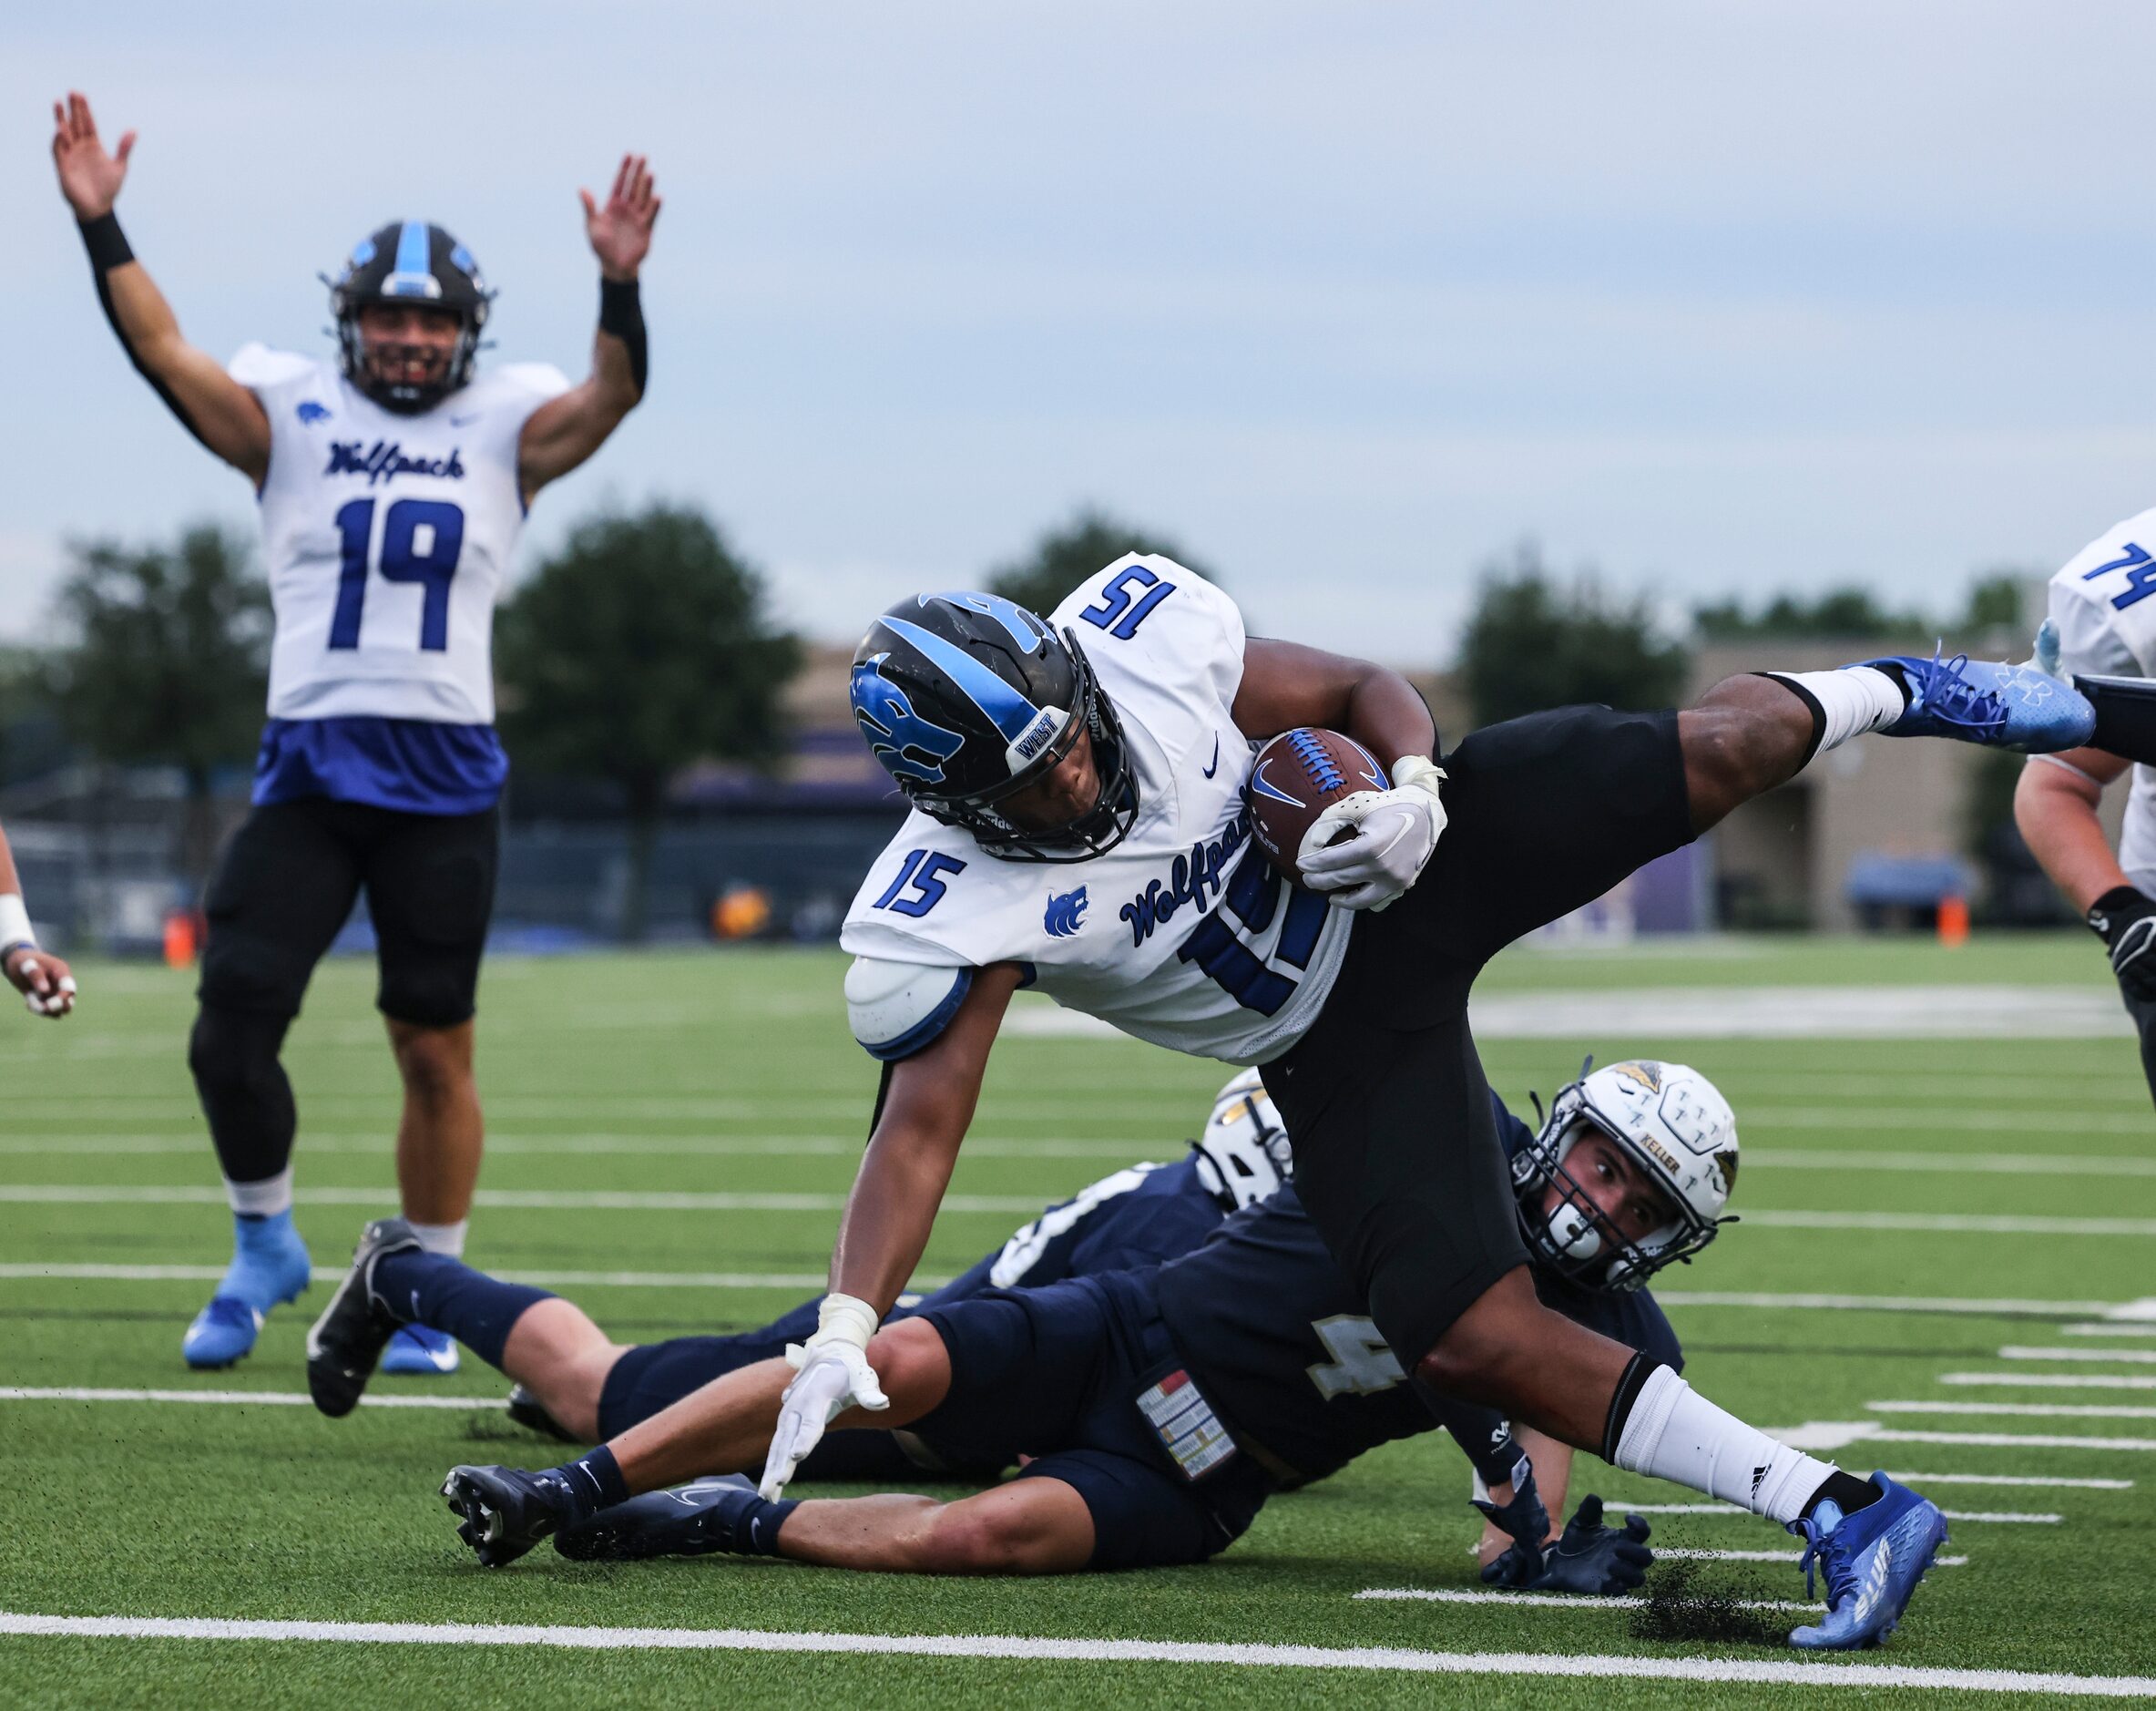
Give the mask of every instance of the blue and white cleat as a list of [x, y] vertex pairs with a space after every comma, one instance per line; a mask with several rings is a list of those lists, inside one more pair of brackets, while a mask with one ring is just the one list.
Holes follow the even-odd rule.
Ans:
[[379, 1370], [387, 1374], [441, 1376], [457, 1372], [460, 1363], [460, 1353], [455, 1340], [444, 1333], [422, 1325], [409, 1324], [400, 1327], [387, 1344], [381, 1358]]
[[251, 1352], [269, 1309], [297, 1298], [312, 1280], [310, 1256], [288, 1211], [265, 1218], [235, 1218], [235, 1254], [213, 1297], [191, 1323], [183, 1337], [182, 1358], [189, 1368], [202, 1370], [229, 1368]]
[[1860, 663], [1898, 671], [1911, 696], [1904, 716], [1882, 731], [1882, 735], [1937, 737], [2030, 753], [2054, 753], [2087, 745], [2095, 732], [2096, 709], [2080, 692], [2054, 673], [2059, 652], [2055, 630], [2048, 621], [2038, 636], [2034, 659], [2018, 665], [1970, 661], [1965, 654], [1943, 659], [1943, 646], [1928, 661], [1916, 656], [1895, 656]]
[[1879, 1471], [1871, 1477], [1885, 1496], [1862, 1509], [1845, 1515], [1831, 1500], [1818, 1503], [1811, 1519], [1792, 1521], [1786, 1530], [1806, 1542], [1803, 1560], [1808, 1595], [1813, 1593], [1814, 1563], [1824, 1571], [1827, 1584], [1825, 1618], [1817, 1624], [1797, 1627], [1789, 1634], [1791, 1644], [1802, 1649], [1850, 1650], [1876, 1645], [1895, 1628], [1949, 1531], [1936, 1505]]

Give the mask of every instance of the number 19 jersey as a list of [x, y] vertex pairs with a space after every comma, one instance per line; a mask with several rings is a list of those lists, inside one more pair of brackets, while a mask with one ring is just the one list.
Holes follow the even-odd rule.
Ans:
[[846, 917], [841, 944], [859, 958], [959, 969], [1017, 962], [1049, 998], [1154, 1044], [1240, 1064], [1264, 1063], [1288, 1049], [1313, 1023], [1345, 952], [1350, 920], [1319, 896], [1281, 877], [1251, 838], [1241, 794], [1251, 748], [1231, 712], [1243, 671], [1244, 626], [1234, 602], [1201, 577], [1165, 557], [1130, 555], [1088, 579], [1049, 618], [1053, 629], [1075, 633], [1120, 722], [1139, 804], [1129, 835], [1111, 850], [1067, 866], [1006, 861], [986, 855], [967, 833], [915, 810], [872, 866]]
[[568, 387], [559, 371], [542, 364], [511, 364], [484, 374], [418, 415], [386, 411], [349, 384], [335, 363], [251, 347], [240, 351], [230, 371], [261, 400], [272, 430], [270, 466], [259, 499], [275, 622], [269, 694], [271, 718], [293, 722], [360, 716], [487, 726], [495, 716], [490, 644], [493, 611], [525, 516], [517, 468], [521, 430], [534, 409]]

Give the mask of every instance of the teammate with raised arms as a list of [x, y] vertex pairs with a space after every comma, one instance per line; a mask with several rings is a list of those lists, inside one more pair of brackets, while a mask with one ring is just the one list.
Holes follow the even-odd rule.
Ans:
[[[114, 217], [136, 135], [107, 151], [82, 94], [55, 104], [53, 149], [61, 190], [78, 220], [100, 302], [128, 358], [189, 433], [255, 487], [277, 626], [251, 813], [227, 846], [207, 892], [208, 934], [189, 1060], [235, 1214], [235, 1257], [182, 1344], [190, 1367], [224, 1368], [250, 1352], [266, 1312], [306, 1286], [310, 1257], [291, 1221], [294, 1101], [279, 1054], [312, 970], [364, 890], [379, 948], [381, 1008], [404, 1089], [396, 1151], [403, 1211], [432, 1250], [461, 1252], [483, 1144], [473, 1064], [475, 997], [498, 862], [498, 800], [508, 765], [494, 727], [491, 619], [526, 513], [539, 490], [588, 459], [643, 395], [649, 359], [637, 279], [660, 205], [644, 159], [626, 156], [604, 203], [583, 192], [586, 233], [600, 269], [600, 311], [589, 376], [574, 386], [552, 366], [512, 364], [475, 372], [494, 296], [471, 251], [437, 225], [395, 220], [358, 243], [330, 286], [339, 349], [328, 358], [243, 348], [228, 369], [191, 344]], [[454, 1370], [455, 1345], [417, 1327], [387, 1357], [397, 1371]]]

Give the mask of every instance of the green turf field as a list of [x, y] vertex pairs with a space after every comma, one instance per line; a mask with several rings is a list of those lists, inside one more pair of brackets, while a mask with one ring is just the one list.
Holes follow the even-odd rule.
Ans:
[[[1239, 1545], [1204, 1569], [1011, 1583], [885, 1579], [730, 1560], [577, 1566], [544, 1549], [506, 1573], [477, 1571], [433, 1492], [453, 1461], [556, 1459], [490, 1409], [368, 1409], [333, 1424], [300, 1407], [24, 1397], [63, 1388], [302, 1393], [301, 1339], [324, 1287], [272, 1317], [255, 1356], [230, 1374], [189, 1375], [177, 1346], [209, 1276], [115, 1276], [121, 1267], [216, 1267], [229, 1227], [182, 1059], [191, 980], [142, 966], [89, 966], [79, 1013], [60, 1027], [0, 1015], [6, 1112], [0, 1145], [0, 1613], [41, 1615], [1165, 1642], [1783, 1665], [1788, 1651], [1759, 1637], [1653, 1637], [1671, 1612], [1357, 1598], [1367, 1590], [1475, 1591], [1464, 1461], [1440, 1437], [1393, 1447], [1317, 1489], [1275, 1501]], [[1667, 1283], [1696, 1385], [1764, 1427], [1834, 1422], [1874, 1434], [1840, 1452], [1845, 1464], [1963, 1477], [1934, 1490], [1948, 1510], [2037, 1518], [1966, 1520], [1886, 1651], [1821, 1670], [1885, 1666], [2156, 1677], [2156, 1335], [2089, 1335], [2103, 1307], [2156, 1295], [2156, 1124], [2129, 1040], [1484, 1040], [1491, 1080], [1509, 1100], [1568, 1080], [1584, 1050], [1681, 1057], [1714, 1076], [1736, 1105], [1747, 1153], [1735, 1205], [1754, 1218]], [[493, 1133], [470, 1258], [542, 1277], [635, 1271], [646, 1279], [568, 1287], [607, 1327], [633, 1339], [755, 1324], [813, 1291], [857, 1152], [875, 1072], [844, 1031], [835, 955], [743, 952], [495, 962], [482, 991], [481, 1076]], [[573, 1649], [556, 1632], [483, 1646], [134, 1636], [0, 1637], [0, 1705], [544, 1706], [1442, 1703], [1547, 1706], [1854, 1703], [1863, 1695], [1998, 1705], [1981, 1684], [1628, 1680], [1555, 1677], [1495, 1663], [1451, 1675], [1132, 1656], [812, 1655], [720, 1649]], [[1139, 1156], [1172, 1156], [1224, 1072], [1129, 1042], [1027, 1037], [1005, 1041], [927, 1265], [947, 1276], [996, 1245], [1033, 1208]], [[1489, 996], [1738, 987], [1981, 983], [2101, 995], [2106, 974], [2085, 936], [1939, 950], [1926, 944], [1760, 941], [1573, 954], [1513, 952], [1488, 975]], [[320, 975], [287, 1054], [301, 1103], [301, 1223], [319, 1264], [338, 1264], [364, 1217], [390, 1208], [395, 1088], [364, 965], [344, 961]], [[1654, 1571], [1740, 1600], [1802, 1598], [1791, 1563], [1705, 1559]], [[1748, 1516], [1655, 1515], [1659, 1546], [1774, 1552], [1794, 1542]], [[807, 1194], [813, 1210], [706, 1200], [667, 1210], [559, 1209], [516, 1196]], [[471, 1358], [455, 1378], [377, 1382], [376, 1395], [496, 1397], [506, 1387]], [[1663, 1504], [1691, 1497], [1583, 1459], [1580, 1490]], [[1926, 1311], [1791, 1304], [1803, 1294], [1931, 1299]], [[1786, 1624], [1681, 1606], [1675, 1620]], [[1764, 1306], [1685, 1300], [1704, 1292], [1780, 1297]], [[1866, 1148], [1887, 1168], [1833, 1168]]]

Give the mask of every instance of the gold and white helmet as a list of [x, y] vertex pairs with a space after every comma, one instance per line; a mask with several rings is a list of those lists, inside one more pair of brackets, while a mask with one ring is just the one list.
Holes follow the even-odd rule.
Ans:
[[[1589, 1058], [1579, 1079], [1559, 1091], [1536, 1140], [1512, 1159], [1512, 1170], [1521, 1232], [1536, 1259], [1584, 1286], [1610, 1291], [1636, 1290], [1658, 1269], [1674, 1261], [1687, 1261], [1713, 1239], [1722, 1222], [1737, 1172], [1739, 1143], [1732, 1109], [1710, 1080], [1689, 1066], [1645, 1060], [1627, 1060], [1593, 1071]], [[1645, 1173], [1674, 1213], [1671, 1220], [1640, 1241], [1628, 1240], [1601, 1214], [1565, 1163], [1573, 1147], [1589, 1128], [1605, 1134]], [[1547, 1213], [1545, 1188], [1556, 1183], [1561, 1196]]]
[[1241, 1071], [1220, 1090], [1204, 1130], [1193, 1145], [1200, 1179], [1226, 1211], [1234, 1211], [1270, 1195], [1293, 1176], [1293, 1163], [1286, 1132], [1257, 1069]]

